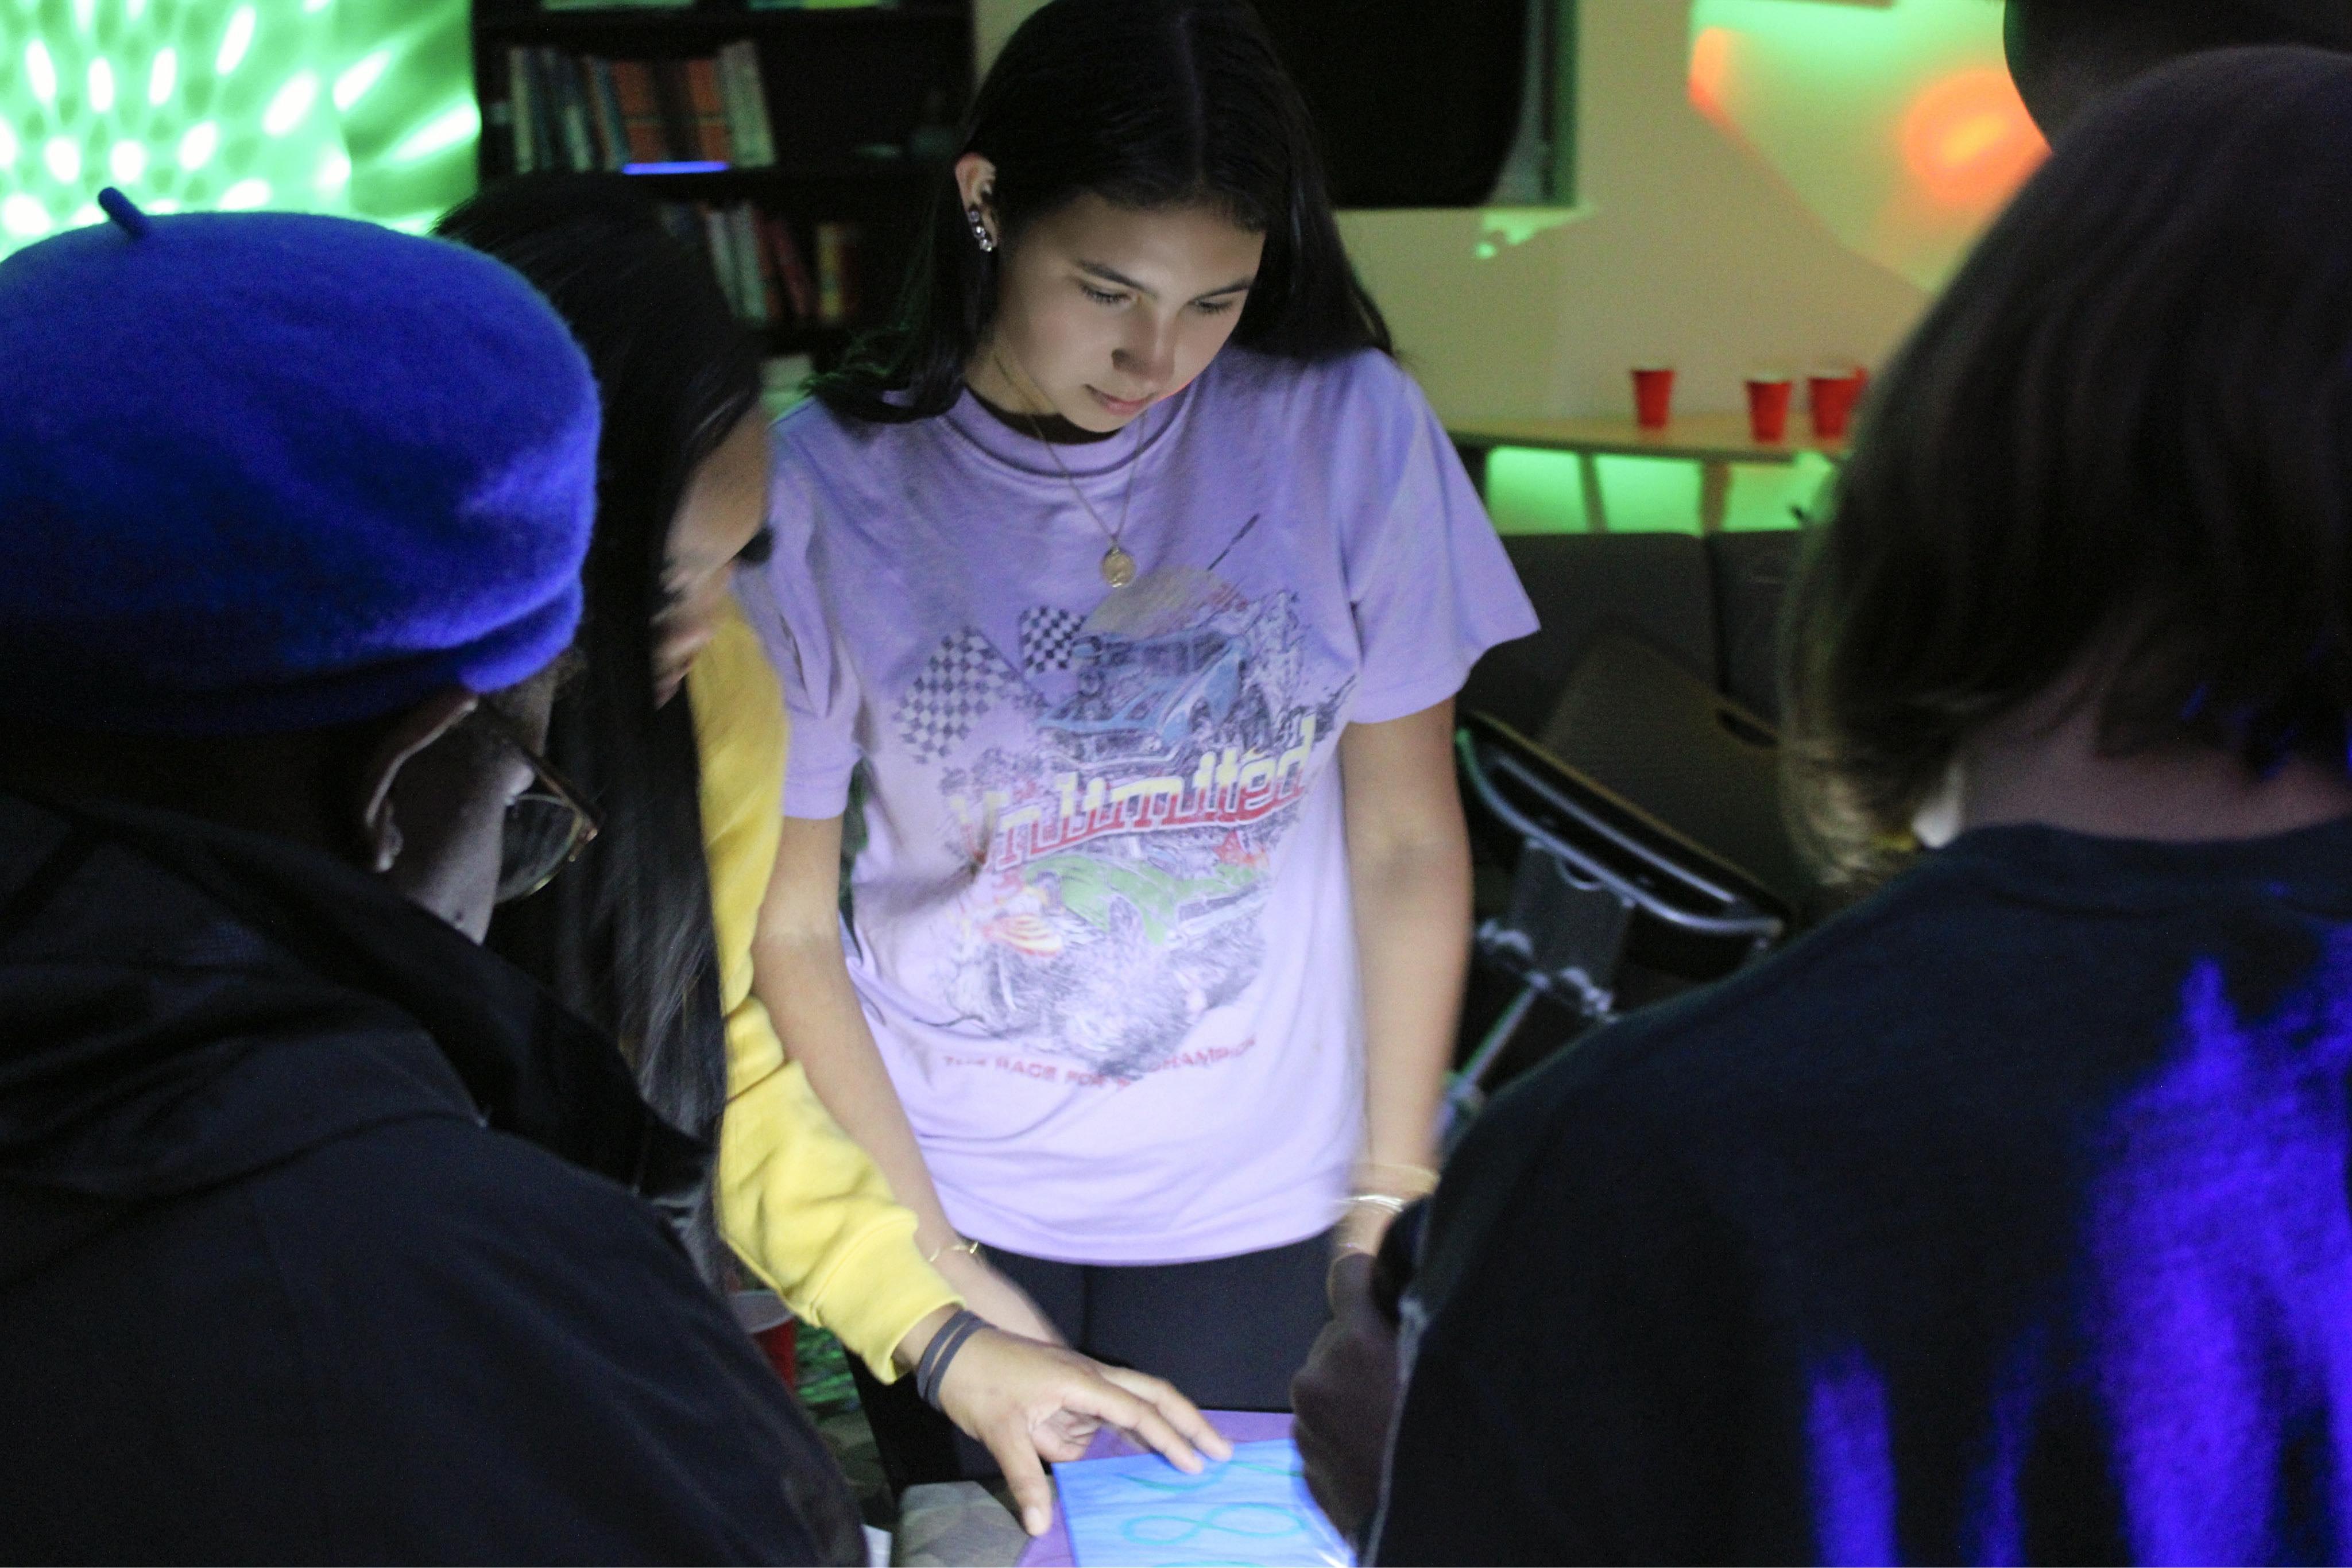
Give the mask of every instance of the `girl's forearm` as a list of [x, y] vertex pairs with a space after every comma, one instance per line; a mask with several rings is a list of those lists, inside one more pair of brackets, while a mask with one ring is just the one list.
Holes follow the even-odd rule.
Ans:
[[1366, 1040], [1366, 1136], [1356, 1176], [1365, 1190], [1411, 1193], [1418, 1185], [1410, 1173], [1433, 1170], [1436, 1163], [1437, 1119], [1454, 1046], [1469, 954], [1470, 871], [1466, 835], [1458, 841], [1438, 840], [1360, 859], [1353, 865], [1353, 897]]
[[785, 1051], [803, 1069], [824, 1109], [866, 1152], [887, 1180], [897, 1199], [918, 1217], [917, 1244], [928, 1256], [956, 1240], [904, 1109], [876, 1045], [835, 937], [824, 939], [766, 939], [758, 952], [759, 994], [770, 1011]]

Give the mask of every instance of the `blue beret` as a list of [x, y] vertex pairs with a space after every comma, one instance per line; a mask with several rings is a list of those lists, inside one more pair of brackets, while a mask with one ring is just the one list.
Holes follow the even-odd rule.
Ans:
[[560, 317], [516, 272], [473, 250], [352, 220], [278, 212], [147, 216], [109, 191], [116, 220], [53, 237], [0, 261], [0, 716], [103, 734], [256, 735], [388, 715], [447, 685], [488, 692], [530, 676], [568, 645], [581, 613], [580, 572], [593, 517], [599, 404], [590, 368]]

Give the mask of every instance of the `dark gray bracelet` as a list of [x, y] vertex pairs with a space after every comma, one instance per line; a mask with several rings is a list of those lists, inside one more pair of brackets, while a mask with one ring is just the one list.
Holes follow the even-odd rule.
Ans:
[[952, 1361], [969, 1339], [987, 1325], [982, 1318], [967, 1309], [959, 1309], [934, 1336], [920, 1356], [914, 1375], [918, 1396], [935, 1409], [939, 1408], [938, 1391]]

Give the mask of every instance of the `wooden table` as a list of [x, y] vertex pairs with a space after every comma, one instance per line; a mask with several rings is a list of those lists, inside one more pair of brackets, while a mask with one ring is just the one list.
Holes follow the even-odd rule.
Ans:
[[1628, 417], [1475, 419], [1449, 424], [1448, 434], [1472, 464], [1474, 476], [1483, 492], [1485, 455], [1496, 446], [1515, 446], [1573, 453], [1577, 456], [1586, 518], [1591, 532], [1607, 530], [1606, 512], [1599, 477], [1598, 458], [1604, 455], [1660, 457], [1697, 463], [1701, 466], [1700, 523], [1703, 533], [1719, 532], [1727, 513], [1731, 465], [1741, 464], [1787, 465], [1801, 453], [1812, 452], [1834, 461], [1845, 455], [1846, 440], [1822, 441], [1814, 437], [1803, 409], [1791, 409], [1787, 440], [1765, 444], [1753, 439], [1746, 413], [1696, 414], [1677, 417], [1660, 430], [1643, 429]]

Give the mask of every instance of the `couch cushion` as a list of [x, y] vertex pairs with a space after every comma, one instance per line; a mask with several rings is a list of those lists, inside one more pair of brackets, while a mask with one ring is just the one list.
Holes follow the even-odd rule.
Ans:
[[1622, 632], [1651, 644], [1712, 685], [1718, 678], [1717, 633], [1707, 553], [1699, 538], [1683, 534], [1641, 533], [1611, 535], [1563, 534], [1509, 537], [1504, 542], [1541, 622], [1538, 632], [1491, 650], [1473, 670], [1459, 701], [1465, 710], [1487, 712], [1528, 736], [1540, 733], [1570, 674], [1604, 633]]
[[1799, 529], [1721, 533], [1705, 540], [1712, 566], [1718, 664], [1716, 678], [1720, 691], [1776, 727], [1780, 721], [1776, 643], [1779, 614], [1801, 536]]

